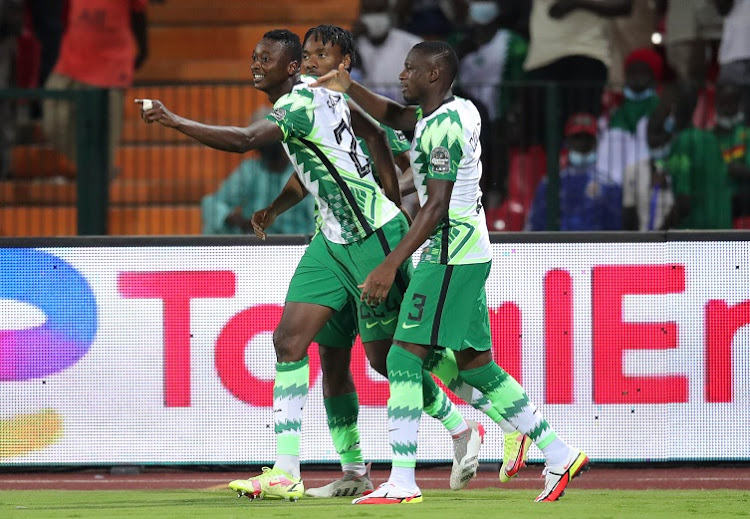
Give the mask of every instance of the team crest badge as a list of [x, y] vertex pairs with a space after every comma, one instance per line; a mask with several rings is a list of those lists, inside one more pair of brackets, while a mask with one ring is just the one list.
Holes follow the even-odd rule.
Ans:
[[443, 174], [450, 172], [450, 155], [448, 149], [442, 146], [440, 146], [433, 149], [430, 154], [430, 164], [431, 168], [434, 173]]

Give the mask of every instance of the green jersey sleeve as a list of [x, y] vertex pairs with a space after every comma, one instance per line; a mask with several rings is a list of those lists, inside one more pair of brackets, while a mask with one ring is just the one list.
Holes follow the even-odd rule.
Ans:
[[401, 153], [408, 152], [410, 148], [410, 143], [404, 134], [400, 130], [396, 130], [384, 125], [380, 126], [385, 130], [391, 152], [394, 157], [400, 155]]
[[266, 118], [278, 125], [284, 135], [283, 141], [285, 142], [293, 137], [302, 138], [306, 137], [311, 134], [314, 126], [314, 97], [312, 92], [307, 89], [297, 89], [278, 99], [274, 105], [273, 110]]

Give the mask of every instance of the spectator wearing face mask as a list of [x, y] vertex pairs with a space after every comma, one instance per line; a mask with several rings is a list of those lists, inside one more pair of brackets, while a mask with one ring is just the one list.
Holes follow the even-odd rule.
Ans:
[[660, 55], [651, 49], [644, 48], [630, 52], [625, 61], [625, 70], [624, 101], [612, 115], [607, 129], [603, 134], [598, 146], [598, 169], [610, 182], [621, 184], [623, 180], [623, 172], [629, 165], [637, 163], [649, 157], [649, 149], [647, 141], [647, 121], [660, 102], [656, 89], [663, 75], [663, 60]]
[[673, 108], [676, 133], [665, 166], [670, 178], [675, 199], [675, 203], [662, 225], [662, 229], [727, 229], [732, 227], [731, 208], [731, 190], [727, 169], [718, 140], [714, 132], [693, 127], [692, 120], [697, 98], [692, 85], [679, 85], [676, 100]]
[[[565, 126], [565, 137], [568, 150], [567, 165], [560, 171], [559, 186], [559, 230], [564, 231], [596, 231], [621, 229], [621, 216], [622, 192], [620, 186], [603, 182], [597, 173], [596, 166], [597, 123], [594, 115], [586, 113], [576, 113], [569, 118]], [[526, 230], [539, 231], [547, 229], [547, 201], [548, 179], [544, 177], [537, 188], [527, 222]]]
[[402, 101], [401, 88], [398, 76], [403, 69], [404, 59], [413, 46], [420, 42], [421, 38], [392, 26], [393, 20], [389, 8], [389, 0], [362, 0], [360, 6], [360, 14], [353, 30], [357, 35], [357, 49], [359, 61], [357, 73], [361, 79], [361, 83], [369, 89], [377, 93], [398, 101]]
[[664, 125], [664, 118], [653, 117], [649, 120], [648, 145], [649, 156], [629, 165], [625, 169], [623, 180], [623, 230], [653, 231], [662, 228], [666, 217], [672, 209], [674, 202], [670, 179], [666, 169], [666, 161], [669, 155], [672, 136], [671, 124]]
[[743, 111], [742, 92], [740, 87], [734, 84], [721, 82], [717, 85], [716, 100], [716, 124], [714, 128], [714, 133], [719, 143], [728, 172], [732, 191], [732, 219], [750, 216], [750, 127], [745, 123]]
[[510, 30], [501, 28], [498, 23], [501, 12], [500, 4], [494, 0], [475, 0], [470, 2], [468, 12], [469, 34], [462, 46], [466, 51], [460, 61], [458, 79], [461, 89], [484, 104], [489, 113], [491, 120], [495, 121], [503, 115], [512, 101], [515, 88], [502, 89], [503, 83], [523, 80], [525, 76], [523, 65], [529, 45], [521, 36]]

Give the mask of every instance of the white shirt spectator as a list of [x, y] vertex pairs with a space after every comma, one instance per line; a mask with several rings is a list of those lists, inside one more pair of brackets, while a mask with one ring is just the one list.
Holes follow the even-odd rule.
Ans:
[[630, 165], [625, 168], [623, 183], [623, 208], [635, 207], [639, 221], [639, 231], [659, 230], [674, 203], [674, 198], [671, 188], [652, 187], [650, 159], [646, 158]]
[[631, 165], [649, 157], [649, 151], [647, 143], [647, 132], [648, 118], [644, 117], [638, 123], [635, 135], [621, 128], [608, 128], [600, 136], [597, 149], [597, 168], [603, 180], [620, 185], [623, 183], [624, 170]]
[[403, 102], [400, 84], [398, 77], [404, 67], [404, 60], [413, 46], [422, 41], [419, 37], [396, 28], [390, 30], [384, 42], [379, 46], [374, 46], [367, 37], [362, 36], [357, 39], [357, 52], [361, 60], [360, 67], [362, 74], [362, 84], [373, 91], [397, 101]]
[[549, 16], [548, 11], [555, 0], [534, 0], [530, 20], [530, 41], [529, 52], [524, 66], [525, 70], [533, 70], [549, 64], [567, 56], [582, 55], [601, 61], [608, 69], [611, 64], [611, 56], [609, 34], [610, 20], [586, 10], [582, 9], [577, 9], [558, 20]]
[[741, 61], [750, 59], [750, 0], [735, 0], [733, 7], [724, 20], [723, 34], [719, 54], [719, 63], [724, 64], [736, 61]]

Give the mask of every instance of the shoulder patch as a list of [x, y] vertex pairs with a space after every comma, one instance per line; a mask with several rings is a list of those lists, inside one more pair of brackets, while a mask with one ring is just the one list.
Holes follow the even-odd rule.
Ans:
[[283, 108], [277, 108], [272, 111], [270, 115], [276, 119], [280, 121], [286, 117], [287, 111]]
[[398, 130], [394, 130], [394, 133], [399, 141], [408, 142], [408, 140], [407, 138], [402, 131]]
[[448, 149], [442, 146], [440, 146], [433, 149], [430, 154], [430, 164], [434, 173], [448, 173], [450, 170], [450, 155]]

